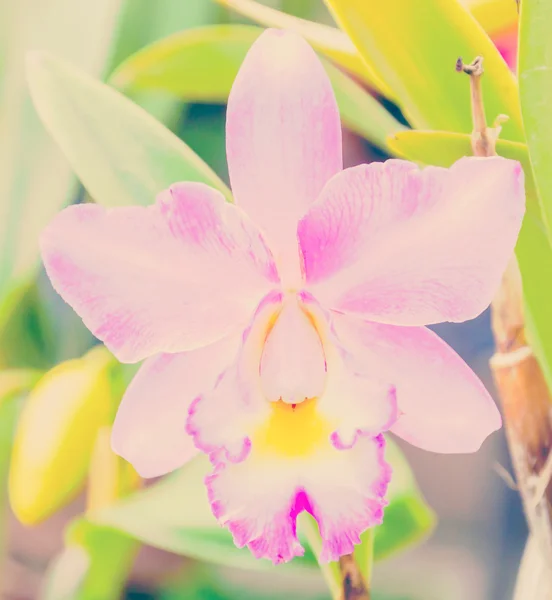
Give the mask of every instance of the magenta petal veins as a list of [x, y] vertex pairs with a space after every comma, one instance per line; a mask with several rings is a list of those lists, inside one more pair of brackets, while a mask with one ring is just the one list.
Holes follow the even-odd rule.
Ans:
[[46, 270], [55, 288], [77, 312], [92, 332], [123, 362], [135, 362], [162, 352], [179, 352], [207, 345], [244, 326], [261, 298], [278, 283], [278, 275], [271, 255], [260, 232], [240, 209], [227, 203], [220, 193], [202, 184], [183, 182], [160, 194], [157, 203], [151, 206], [108, 209], [92, 204], [73, 206], [62, 211], [43, 232], [41, 239], [42, 254]]
[[219, 375], [233, 362], [240, 340], [239, 336], [235, 335], [200, 349], [178, 354], [163, 354], [147, 359], [143, 364], [127, 389], [119, 407], [112, 434], [112, 449], [131, 463], [142, 477], [156, 477], [167, 473], [183, 465], [198, 452], [191, 438], [185, 432], [185, 424], [191, 403], [201, 393], [213, 388]]
[[341, 127], [339, 113], [331, 85], [323, 67], [312, 48], [300, 37], [288, 32], [267, 30], [253, 45], [243, 63], [234, 83], [228, 102], [226, 132], [227, 155], [231, 185], [237, 204], [245, 210], [264, 231], [276, 257], [279, 268], [286, 285], [297, 287], [301, 284], [300, 260], [296, 240], [297, 221], [317, 197], [328, 179], [342, 169]]
[[[316, 518], [325, 538], [322, 560], [335, 560], [341, 553], [350, 552], [364, 529], [381, 521], [390, 471], [383, 458], [384, 440], [379, 434], [393, 425], [398, 415], [394, 389], [375, 378], [368, 378], [355, 371], [353, 360], [339, 344], [327, 319], [330, 315], [321, 310], [312, 298], [276, 297], [265, 299], [246, 334], [236, 361], [221, 377], [214, 390], [200, 397], [191, 407], [187, 430], [201, 450], [208, 453], [215, 467], [213, 475], [208, 478], [209, 496], [215, 516], [231, 530], [238, 545], [247, 545], [256, 556], [268, 558], [278, 563], [303, 553], [295, 534], [297, 514], [305, 509]], [[312, 332], [307, 332], [307, 340], [315, 333], [326, 357], [326, 380], [319, 397], [309, 397], [296, 404], [284, 398], [273, 402], [265, 395], [262, 374], [259, 369], [272, 327], [286, 310], [306, 313]], [[274, 381], [286, 382], [287, 363], [283, 360], [280, 372], [272, 371]], [[303, 328], [298, 327], [288, 333], [288, 343], [305, 343], [298, 339]]]
[[328, 447], [310, 458], [297, 461], [283, 461], [273, 457], [258, 456], [253, 452], [244, 462], [219, 464], [207, 480], [208, 492], [215, 516], [231, 530], [237, 547], [248, 546], [257, 558], [270, 558], [274, 563], [286, 562], [305, 553], [296, 537], [296, 517], [303, 509], [313, 515], [318, 522], [323, 540], [320, 561], [329, 562], [353, 551], [354, 545], [360, 543], [360, 534], [368, 528], [380, 524], [383, 518], [384, 499], [391, 472], [384, 460], [384, 441], [382, 436], [375, 439], [361, 438], [350, 451], [342, 452]]
[[392, 425], [392, 431], [412, 444], [433, 452], [448, 453], [466, 453], [476, 451], [490, 434], [501, 427], [500, 413], [485, 386], [462, 359], [432, 331], [424, 327], [402, 327], [366, 322], [352, 316], [334, 315], [334, 326], [341, 341], [349, 350], [358, 368], [368, 376], [375, 375], [394, 382], [400, 418]]
[[359, 166], [344, 171], [328, 182], [321, 195], [298, 224], [298, 234], [304, 259], [306, 279], [311, 292], [327, 307], [360, 315], [367, 319], [397, 325], [424, 325], [446, 321], [462, 321], [476, 317], [489, 305], [511, 256], [520, 229], [525, 207], [524, 178], [519, 162], [496, 158], [463, 158], [448, 169], [430, 167], [420, 170], [415, 164], [396, 160]]

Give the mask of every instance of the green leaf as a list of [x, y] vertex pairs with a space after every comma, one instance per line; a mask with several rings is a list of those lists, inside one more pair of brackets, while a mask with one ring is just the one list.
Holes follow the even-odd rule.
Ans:
[[552, 3], [543, 1], [523, 0], [520, 23], [519, 57], [518, 66], [520, 95], [523, 119], [532, 168], [536, 183], [545, 221], [549, 227], [552, 222], [552, 123], [548, 115], [552, 101], [552, 38], [551, 34], [552, 22]]
[[364, 62], [351, 40], [338, 29], [314, 22], [302, 19], [266, 6], [254, 0], [215, 0], [219, 3], [232, 9], [251, 20], [261, 25], [294, 31], [307, 40], [311, 45], [338, 65], [356, 76], [369, 86], [385, 95], [389, 96], [390, 92], [388, 87], [374, 71], [369, 63]]
[[152, 89], [163, 90], [182, 98], [194, 102], [225, 103], [238, 70], [249, 48], [263, 30], [257, 27], [241, 25], [213, 25], [179, 32], [149, 45], [130, 56], [117, 67], [110, 77], [110, 83], [125, 92]]
[[[236, 548], [228, 531], [220, 527], [211, 513], [203, 480], [212, 467], [205, 456], [197, 458], [181, 469], [152, 487], [134, 494], [107, 508], [89, 516], [95, 523], [121, 530], [145, 543], [180, 554], [211, 562], [250, 569], [262, 569], [271, 568], [269, 561], [254, 559], [249, 550]], [[388, 457], [392, 464], [394, 473], [389, 493], [389, 505], [386, 510], [385, 524], [376, 530], [375, 559], [380, 559], [423, 537], [431, 530], [434, 520], [433, 514], [421, 497], [407, 463], [396, 446], [389, 442]], [[291, 568], [317, 567], [316, 547], [291, 563]]]
[[[203, 480], [212, 468], [207, 458], [201, 456], [152, 487], [136, 493], [97, 513], [90, 515], [90, 519], [96, 523], [123, 531], [143, 542], [166, 550], [198, 559], [234, 567], [254, 569], [271, 568], [271, 562], [256, 560], [247, 549], [236, 548], [228, 531], [220, 527], [211, 513]], [[312, 553], [301, 563], [312, 566], [317, 563]]]
[[[537, 198], [535, 184], [529, 162], [527, 147], [523, 144], [499, 140], [497, 146], [497, 154], [521, 162], [526, 176], [527, 210], [516, 248], [516, 254], [522, 276], [525, 307], [526, 323], [531, 344], [538, 359], [549, 386], [552, 390], [552, 319], [550, 319], [550, 298], [552, 298], [552, 253], [547, 232], [541, 218], [541, 212]], [[447, 167], [463, 156], [471, 155], [470, 135], [432, 131], [407, 131], [395, 135], [389, 143], [391, 147], [399, 156], [425, 164]]]
[[11, 286], [11, 291], [3, 299], [0, 310], [0, 368], [26, 367], [31, 368], [44, 368], [51, 366], [55, 353], [55, 342], [52, 336], [51, 325], [46, 318], [39, 287], [36, 281], [23, 286]]
[[[516, 247], [516, 254], [522, 277], [526, 326], [529, 341], [543, 371], [548, 387], [552, 390], [552, 320], [550, 316], [550, 304], [552, 296], [552, 255], [548, 233], [545, 229], [541, 219], [535, 217], [534, 213], [527, 211]], [[536, 199], [530, 201], [528, 196], [528, 207], [532, 204], [536, 204]]]
[[516, 81], [494, 45], [474, 18], [460, 2], [448, 0], [424, 0], [423, 5], [413, 0], [386, 0], [374, 3], [363, 0], [325, 0], [339, 25], [349, 35], [363, 57], [391, 89], [394, 97], [414, 127], [424, 129], [446, 130], [470, 133], [472, 129], [469, 84], [466, 77], [455, 72], [455, 63], [459, 56], [469, 61], [481, 54], [485, 60], [486, 75], [483, 79], [483, 89], [489, 123], [501, 113], [510, 117], [503, 130], [504, 138], [523, 141], [520, 111]]
[[66, 547], [53, 562], [47, 572], [43, 600], [117, 600], [121, 597], [137, 548], [136, 542], [128, 536], [112, 529], [95, 525], [82, 517], [71, 524], [66, 533]]
[[323, 542], [317, 522], [312, 515], [305, 512], [298, 515], [297, 522], [297, 527], [298, 537], [306, 540], [309, 549], [315, 556], [323, 577], [334, 600], [340, 600], [342, 596], [342, 578], [340, 566], [338, 562], [322, 562], [318, 560], [322, 551]]
[[[29, 48], [52, 50], [71, 56], [71, 61], [97, 76], [102, 72], [108, 55], [122, 0], [101, 0], [91, 3], [87, 0], [53, 0], [46, 11], [41, 0], [29, 0], [25, 5], [8, 1], [0, 2], [0, 132], [0, 251], [0, 328], [10, 317], [13, 300], [17, 302], [35, 274], [39, 263], [37, 238], [41, 230], [62, 206], [69, 201], [75, 190], [76, 182], [67, 163], [43, 128], [30, 100], [22, 66], [25, 54]], [[39, 14], [39, 18], [30, 17]]]
[[331, 81], [343, 123], [348, 129], [363, 137], [376, 146], [390, 153], [391, 151], [388, 145], [388, 137], [397, 132], [406, 130], [405, 126], [400, 123], [377, 101], [354, 81], [334, 66], [328, 63], [323, 63]]
[[33, 101], [45, 125], [64, 152], [71, 165], [92, 197], [98, 202], [108, 206], [139, 204], [151, 204], [158, 193], [176, 181], [190, 180], [204, 182], [218, 189], [230, 200], [230, 191], [212, 170], [180, 140], [146, 112], [118, 92], [52, 56], [34, 53], [28, 63], [27, 73]]
[[304, 0], [299, 3], [295, 0], [280, 0], [280, 5], [282, 11], [304, 19], [309, 19], [316, 20], [316, 17], [319, 13], [319, 0]]
[[291, 598], [299, 600], [328, 600], [328, 594], [321, 588], [318, 574], [315, 570], [308, 572], [301, 570], [291, 571], [287, 570], [283, 578], [279, 569], [260, 575], [253, 573], [233, 573], [222, 567], [217, 567], [213, 565], [188, 561], [178, 578], [173, 577], [161, 584], [161, 588], [157, 590], [156, 599], [161, 600], [287, 600]]
[[[263, 30], [257, 27], [238, 25], [216, 25], [182, 32], [150, 45], [127, 59], [116, 69], [111, 78], [112, 84], [127, 92], [150, 89], [162, 90], [190, 102], [225, 103], [234, 80], [249, 48]], [[405, 128], [385, 110], [383, 106], [353, 80], [327, 61], [323, 62], [331, 80], [345, 126], [367, 139], [382, 149], [387, 149], [386, 137]]]
[[218, 21], [221, 15], [222, 9], [213, 2], [207, 2], [203, 0], [160, 0], [131, 0], [124, 3], [121, 13], [120, 25], [115, 50], [110, 58], [108, 73], [129, 56], [154, 41], [175, 33], [185, 28], [192, 28]]
[[[130, 55], [154, 41], [186, 28], [195, 27], [218, 21], [223, 9], [212, 2], [201, 0], [152, 0], [128, 0], [123, 5], [115, 50], [112, 54], [109, 69], [105, 72], [110, 73], [116, 66]], [[181, 102], [176, 99], [155, 94], [138, 93], [130, 95], [131, 99], [164, 124], [170, 129], [174, 131], [185, 109]]]
[[[374, 560], [381, 560], [397, 552], [403, 548], [417, 543], [429, 535], [435, 526], [436, 518], [434, 513], [425, 502], [417, 486], [414, 476], [406, 459], [397, 444], [387, 436], [386, 441], [386, 459], [392, 467], [393, 473], [388, 492], [389, 504], [386, 508], [383, 524], [375, 529]], [[364, 566], [361, 554], [357, 558], [362, 569]], [[362, 546], [355, 550], [355, 554], [362, 550]]]

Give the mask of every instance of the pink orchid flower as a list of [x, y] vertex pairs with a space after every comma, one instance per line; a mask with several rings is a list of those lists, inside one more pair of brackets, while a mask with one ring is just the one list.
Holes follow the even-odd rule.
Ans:
[[282, 562], [304, 553], [296, 535], [296, 515], [305, 509], [316, 518], [323, 539], [322, 560], [332, 560], [352, 551], [362, 531], [381, 522], [391, 470], [384, 460], [384, 432], [389, 430], [416, 446], [439, 453], [473, 452], [501, 423], [499, 412], [483, 385], [465, 363], [425, 325], [446, 321], [460, 322], [477, 316], [488, 306], [513, 250], [524, 212], [523, 172], [517, 162], [500, 158], [464, 158], [448, 169], [431, 167], [421, 170], [414, 164], [397, 159], [343, 170], [340, 119], [331, 85], [314, 51], [296, 34], [269, 29], [254, 43], [236, 79], [228, 102], [227, 153], [235, 205], [226, 202], [220, 192], [198, 183], [177, 183], [161, 193], [153, 206], [107, 209], [95, 204], [68, 207], [55, 218], [42, 235], [42, 251], [48, 275], [57, 291], [79, 314], [89, 329], [124, 363], [146, 360], [126, 392], [114, 423], [113, 448], [146, 477], [158, 476], [180, 467], [199, 450], [209, 455], [215, 468], [206, 483], [213, 513], [232, 533], [237, 546], [248, 546], [256, 556]]

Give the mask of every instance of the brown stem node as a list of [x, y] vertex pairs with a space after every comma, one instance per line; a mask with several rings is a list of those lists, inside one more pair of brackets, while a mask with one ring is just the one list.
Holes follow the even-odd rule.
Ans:
[[348, 554], [341, 557], [339, 561], [343, 584], [343, 600], [370, 600], [371, 596], [365, 581], [352, 554]]

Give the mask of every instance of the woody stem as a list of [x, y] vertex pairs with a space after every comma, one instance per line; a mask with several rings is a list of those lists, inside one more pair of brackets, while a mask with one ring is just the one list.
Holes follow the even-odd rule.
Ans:
[[484, 72], [483, 65], [483, 57], [479, 56], [471, 64], [464, 64], [460, 57], [456, 64], [456, 71], [468, 74], [470, 79], [472, 118], [473, 122], [472, 145], [473, 152], [475, 156], [488, 157], [496, 155], [496, 138], [488, 127], [486, 120], [482, 89], [482, 77]]
[[352, 553], [341, 557], [339, 561], [343, 584], [343, 596], [344, 600], [370, 600], [371, 596], [370, 591]]
[[[518, 486], [524, 507], [530, 531], [535, 543], [530, 542], [531, 556], [541, 561], [548, 570], [548, 592], [552, 586], [552, 488], [550, 481], [552, 462], [551, 456], [552, 436], [551, 399], [543, 373], [527, 341], [521, 276], [516, 260], [513, 256], [492, 304], [492, 327], [497, 350], [491, 361], [491, 367], [502, 405], [506, 435]], [[491, 129], [486, 126], [481, 83], [483, 73], [482, 60], [479, 56], [471, 65], [464, 65], [459, 58], [456, 67], [457, 71], [467, 73], [470, 77], [473, 123], [472, 146], [474, 155], [482, 157], [494, 156], [498, 129]], [[518, 596], [522, 598], [536, 597], [531, 594]]]

